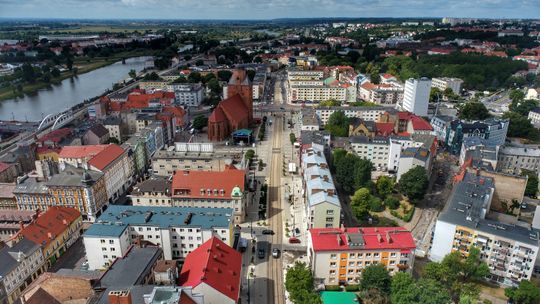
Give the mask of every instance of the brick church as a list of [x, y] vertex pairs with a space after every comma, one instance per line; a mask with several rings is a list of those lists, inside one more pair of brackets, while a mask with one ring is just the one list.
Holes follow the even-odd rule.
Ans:
[[235, 70], [232, 75], [227, 85], [227, 92], [224, 100], [221, 101], [208, 118], [208, 138], [212, 141], [221, 141], [230, 136], [230, 134], [236, 130], [241, 129], [248, 128], [253, 118], [253, 108], [252, 85], [245, 70]]

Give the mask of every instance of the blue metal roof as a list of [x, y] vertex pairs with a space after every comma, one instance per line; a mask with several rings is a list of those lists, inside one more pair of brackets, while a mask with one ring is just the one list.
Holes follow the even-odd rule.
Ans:
[[[232, 220], [233, 209], [229, 208], [206, 208], [184, 207], [162, 207], [140, 206], [132, 206], [110, 205], [107, 209], [89, 229], [85, 232], [85, 236], [119, 236], [128, 225], [158, 227], [162, 228], [175, 227], [200, 227], [204, 229], [209, 229], [213, 227], [229, 227]], [[189, 214], [191, 214], [188, 222], [187, 219]]]

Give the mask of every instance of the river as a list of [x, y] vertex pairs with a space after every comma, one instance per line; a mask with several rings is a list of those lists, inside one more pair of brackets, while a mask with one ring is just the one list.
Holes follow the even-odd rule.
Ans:
[[128, 77], [128, 74], [131, 69], [138, 71], [142, 70], [147, 57], [128, 58], [125, 64], [118, 62], [108, 66], [103, 67], [87, 73], [81, 74], [72, 79], [65, 79], [60, 84], [54, 85], [47, 89], [40, 90], [37, 94], [31, 96], [25, 95], [24, 97], [0, 101], [0, 120], [10, 120], [14, 119], [20, 121], [39, 121], [48, 114], [61, 112], [77, 104], [101, 94], [106, 90], [112, 88], [113, 84]]

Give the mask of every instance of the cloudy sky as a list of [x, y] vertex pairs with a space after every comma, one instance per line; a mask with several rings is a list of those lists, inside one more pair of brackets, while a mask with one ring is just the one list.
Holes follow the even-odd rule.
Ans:
[[86, 18], [99, 19], [104, 18], [181, 19], [266, 19], [292, 17], [442, 17], [446, 16], [463, 17], [506, 18], [538, 18], [540, 14], [540, 0], [354, 0], [0, 0], [0, 17], [64, 18]]

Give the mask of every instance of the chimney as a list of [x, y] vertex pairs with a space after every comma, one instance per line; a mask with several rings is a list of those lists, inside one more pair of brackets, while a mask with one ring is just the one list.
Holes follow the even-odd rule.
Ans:
[[132, 300], [131, 295], [129, 290], [123, 290], [119, 291], [110, 291], [108, 295], [108, 304], [132, 304]]
[[377, 238], [379, 243], [381, 243], [383, 240], [381, 234], [377, 234]]
[[387, 241], [388, 243], [392, 243], [393, 241], [389, 232], [387, 230], [386, 235]]

